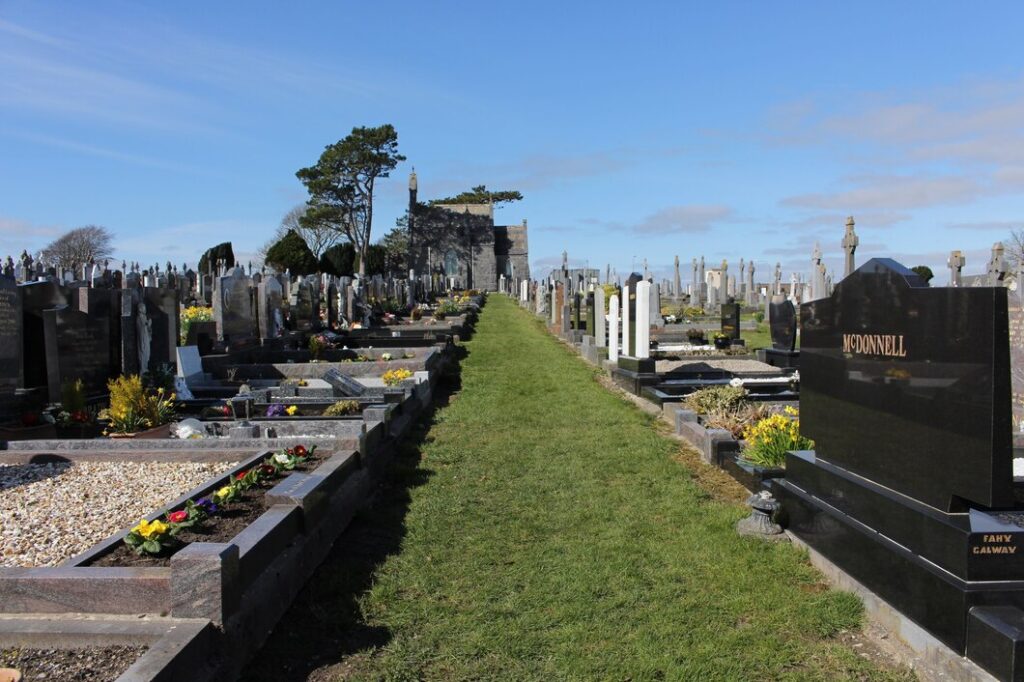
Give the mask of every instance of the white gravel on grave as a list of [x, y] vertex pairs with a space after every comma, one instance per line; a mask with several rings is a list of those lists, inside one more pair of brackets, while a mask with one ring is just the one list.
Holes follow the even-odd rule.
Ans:
[[234, 466], [236, 462], [195, 463], [189, 462], [81, 462], [75, 463], [0, 465], [0, 567], [55, 566], [120, 530], [132, 525], [148, 513]]

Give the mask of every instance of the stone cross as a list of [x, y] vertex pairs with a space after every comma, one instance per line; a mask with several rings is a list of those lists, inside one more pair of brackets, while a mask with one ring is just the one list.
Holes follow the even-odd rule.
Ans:
[[822, 255], [820, 244], [816, 242], [812, 254], [812, 273], [811, 292], [810, 296], [811, 300], [817, 300], [825, 296], [825, 281], [823, 264], [821, 263]]
[[674, 260], [674, 283], [673, 281], [674, 288], [673, 290], [674, 296], [678, 298], [681, 294], [680, 262], [677, 254]]
[[849, 276], [855, 270], [854, 254], [859, 243], [859, 239], [854, 230], [854, 218], [850, 215], [847, 219], [845, 227], [845, 234], [841, 244], [845, 254], [845, 265], [844, 278]]
[[736, 291], [737, 295], [745, 296], [746, 286], [746, 265], [744, 259], [741, 257], [740, 264], [740, 273], [737, 285], [738, 287]]
[[1004, 258], [1004, 247], [1002, 242], [996, 242], [993, 246], [990, 260], [987, 269], [988, 282], [989, 286], [1001, 286], [1007, 270]]
[[755, 290], [754, 276], [755, 270], [755, 265], [753, 261], [748, 263], [747, 275], [746, 296], [747, 296], [746, 301], [748, 305], [754, 305], [757, 300], [757, 293]]
[[781, 264], [777, 262], [774, 272], [774, 280], [772, 294], [775, 295], [780, 295], [782, 292], [782, 284], [781, 286], [782, 273]]
[[692, 279], [691, 302], [691, 306], [699, 306], [700, 296], [700, 290], [698, 276], [698, 269], [697, 258], [692, 258]]

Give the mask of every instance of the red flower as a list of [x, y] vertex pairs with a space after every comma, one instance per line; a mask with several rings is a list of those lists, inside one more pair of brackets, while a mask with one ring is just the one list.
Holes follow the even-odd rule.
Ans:
[[250, 472], [246, 471], [243, 471], [236, 474], [236, 480], [241, 480]]
[[231, 416], [232, 413], [229, 405], [225, 405], [220, 409], [222, 409], [222, 413], [226, 416]]
[[297, 457], [304, 457], [308, 454], [306, 448], [302, 445], [297, 445], [292, 449], [288, 451], [292, 454]]
[[276, 469], [272, 466], [268, 464], [261, 464], [259, 468], [260, 473], [265, 476], [271, 476], [276, 473]]
[[79, 410], [72, 413], [71, 416], [72, 420], [81, 423], [85, 423], [89, 421], [89, 416], [85, 411]]
[[187, 512], [183, 510], [179, 510], [171, 513], [167, 517], [169, 522], [174, 523], [180, 523], [186, 520], [188, 516]]

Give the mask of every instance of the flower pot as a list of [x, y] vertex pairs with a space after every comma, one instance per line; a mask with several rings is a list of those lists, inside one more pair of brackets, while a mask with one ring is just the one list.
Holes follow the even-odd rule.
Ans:
[[137, 432], [129, 433], [113, 433], [109, 434], [111, 438], [124, 438], [147, 439], [162, 439], [170, 437], [170, 423], [149, 429]]
[[721, 350], [727, 349], [731, 346], [729, 338], [714, 338], [714, 344], [715, 348]]
[[0, 668], [0, 682], [21, 682], [22, 678], [21, 672], [12, 668]]

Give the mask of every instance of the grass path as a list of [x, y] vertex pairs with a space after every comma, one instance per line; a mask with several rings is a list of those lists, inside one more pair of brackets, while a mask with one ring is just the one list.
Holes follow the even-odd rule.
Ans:
[[651, 418], [600, 386], [589, 368], [545, 332], [539, 323], [504, 296], [491, 296], [462, 363], [462, 390], [435, 418], [423, 440], [407, 458], [386, 498], [346, 533], [248, 673], [255, 680], [289, 658], [306, 662], [298, 672], [272, 674], [264, 679], [349, 679], [666, 680], [906, 679], [908, 672], [877, 670], [833, 637], [859, 625], [862, 610], [855, 597], [824, 589], [817, 574], [793, 547], [740, 538], [732, 527], [746, 512], [741, 506], [714, 500], [673, 457], [680, 445], [657, 433]]

